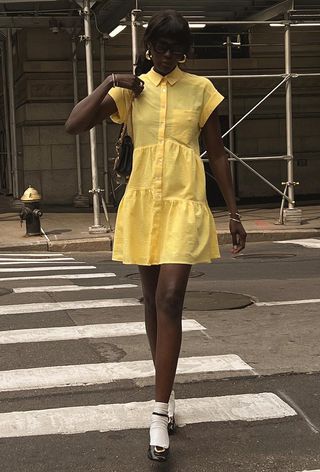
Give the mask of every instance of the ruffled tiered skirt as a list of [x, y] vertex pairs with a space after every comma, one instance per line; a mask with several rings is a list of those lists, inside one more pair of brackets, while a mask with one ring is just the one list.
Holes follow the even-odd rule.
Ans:
[[147, 265], [156, 265], [166, 263], [176, 263], [187, 264], [208, 263], [215, 259], [220, 257], [215, 222], [207, 202], [205, 190], [205, 175], [203, 163], [199, 155], [192, 149], [172, 140], [167, 139], [162, 145], [146, 146], [135, 150], [133, 160], [133, 169], [124, 195], [119, 205], [116, 223], [112, 259], [128, 264]]

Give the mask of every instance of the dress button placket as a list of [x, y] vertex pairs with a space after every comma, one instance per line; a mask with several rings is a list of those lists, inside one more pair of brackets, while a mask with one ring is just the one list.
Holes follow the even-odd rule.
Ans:
[[166, 79], [162, 79], [160, 86], [161, 87], [160, 100], [160, 111], [159, 122], [158, 141], [158, 145], [157, 162], [155, 176], [155, 181], [154, 183], [156, 192], [155, 193], [156, 200], [160, 203], [162, 195], [162, 180], [163, 162], [164, 146], [165, 128], [165, 124], [167, 104], [167, 84]]
[[157, 261], [160, 256], [159, 251], [160, 228], [161, 226], [160, 221], [162, 202], [162, 186], [163, 164], [165, 145], [165, 129], [167, 105], [167, 86], [166, 79], [162, 79], [160, 86], [160, 111], [158, 127], [158, 139], [156, 157], [155, 172], [153, 184], [154, 188], [154, 209], [153, 220], [152, 243], [151, 245], [154, 261]]

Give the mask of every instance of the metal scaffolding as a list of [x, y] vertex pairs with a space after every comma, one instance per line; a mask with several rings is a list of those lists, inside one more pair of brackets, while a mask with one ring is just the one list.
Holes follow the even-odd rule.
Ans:
[[[294, 181], [293, 163], [294, 165], [293, 140], [292, 113], [292, 80], [301, 77], [309, 77], [320, 76], [320, 73], [293, 73], [291, 67], [291, 60], [292, 56], [291, 47], [291, 21], [286, 21], [281, 23], [284, 27], [285, 72], [284, 74], [261, 74], [235, 75], [229, 74], [224, 76], [220, 75], [206, 76], [210, 79], [228, 79], [228, 93], [229, 122], [230, 128], [222, 135], [223, 139], [227, 134], [232, 134], [235, 128], [243, 121], [279, 88], [283, 85], [285, 86], [286, 112], [286, 155], [270, 156], [261, 156], [245, 158], [241, 158], [235, 154], [232, 148], [234, 140], [232, 136], [230, 149], [226, 148], [225, 149], [231, 157], [229, 161], [238, 161], [251, 172], [267, 184], [276, 192], [282, 196], [282, 200], [280, 208], [279, 224], [283, 224], [287, 221], [294, 221], [301, 224], [302, 218], [301, 210], [298, 210], [295, 206], [295, 200], [294, 187], [299, 183]], [[238, 121], [234, 125], [230, 119], [230, 114], [233, 118], [233, 112], [232, 79], [272, 78], [273, 77], [278, 77], [283, 79]], [[287, 181], [282, 183], [285, 187], [283, 192], [275, 186], [267, 179], [246, 163], [249, 159], [250, 161], [275, 160], [283, 160], [287, 162]], [[231, 69], [231, 54], [228, 52], [228, 73]], [[288, 208], [284, 212], [284, 205], [285, 199], [288, 203]], [[264, 21], [263, 23], [268, 24], [275, 23], [274, 21]], [[215, 24], [226, 24], [223, 22], [211, 22]], [[230, 47], [230, 40], [227, 43], [228, 51]], [[201, 157], [205, 156], [207, 152], [204, 152]], [[227, 22], [238, 24], [241, 22]], [[208, 158], [203, 160], [208, 162]]]
[[[229, 135], [229, 148], [225, 148], [229, 156], [233, 181], [235, 185], [235, 162], [238, 162], [282, 197], [279, 222], [283, 224], [293, 218], [296, 222], [301, 222], [301, 210], [295, 208], [294, 186], [298, 183], [294, 181], [294, 158], [292, 124], [292, 81], [301, 78], [320, 76], [320, 73], [293, 73], [291, 66], [291, 31], [298, 21], [287, 13], [283, 20], [269, 20], [252, 17], [246, 20], [232, 21], [204, 21], [208, 25], [222, 25], [228, 28], [232, 26], [239, 32], [243, 27], [276, 24], [283, 27], [284, 35], [285, 66], [283, 74], [233, 74], [232, 61], [232, 47], [239, 43], [233, 43], [229, 33], [225, 45], [227, 49], [227, 75], [211, 75], [206, 77], [213, 79], [227, 80], [228, 88], [228, 110], [229, 128], [222, 137]], [[245, 157], [239, 157], [235, 152], [235, 141], [234, 130], [275, 92], [282, 86], [285, 86], [286, 146], [286, 153], [282, 155]], [[19, 187], [14, 95], [14, 87], [12, 63], [12, 28], [5, 29], [6, 42], [1, 46], [1, 57], [3, 69], [4, 102], [4, 108], [7, 115], [5, 122], [7, 127], [6, 132], [8, 160], [7, 158], [9, 188], [15, 197], [19, 197]], [[104, 177], [104, 189], [99, 188], [98, 176], [96, 127], [90, 129], [90, 147], [92, 180], [93, 212], [94, 221], [89, 231], [96, 232], [106, 231], [105, 227], [100, 223], [100, 204], [102, 203], [107, 218], [103, 191], [108, 200], [110, 182], [107, 147], [107, 136], [106, 121], [102, 125], [103, 147]], [[247, 112], [237, 121], [233, 123], [233, 80], [252, 79], [257, 78], [278, 78], [279, 82]], [[94, 86], [93, 79], [92, 34], [91, 30], [92, 8], [98, 0], [75, 0], [80, 8], [85, 33], [79, 37], [85, 46], [87, 89], [88, 94], [92, 93]], [[268, 161], [278, 160], [286, 162], [287, 170], [287, 180], [283, 182], [284, 190], [280, 189], [249, 165], [247, 161]], [[135, 72], [138, 58], [138, 31], [147, 21], [136, 0], [135, 9], [131, 11], [130, 19], [127, 23], [131, 26], [133, 72]], [[73, 35], [72, 39], [74, 103], [78, 100], [78, 91], [76, 78], [77, 72], [76, 39]], [[82, 197], [82, 181], [79, 137], [76, 137], [78, 196]], [[101, 81], [105, 73], [105, 41], [107, 37], [101, 33], [100, 37]], [[6, 20], [12, 27], [23, 26], [26, 19], [14, 17]], [[288, 0], [284, 3], [292, 15], [294, 11], [294, 4]], [[67, 17], [63, 20], [71, 29], [75, 27], [71, 17]], [[48, 18], [40, 18], [42, 24], [48, 26]], [[284, 203], [288, 202], [288, 208], [284, 210]], [[204, 162], [208, 161], [203, 153], [202, 157]], [[274, 8], [280, 8], [280, 4]]]

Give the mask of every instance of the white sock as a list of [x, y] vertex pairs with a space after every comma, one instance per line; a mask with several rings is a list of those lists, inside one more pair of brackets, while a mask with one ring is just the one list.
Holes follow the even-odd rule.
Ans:
[[153, 412], [160, 413], [161, 415], [151, 414], [150, 437], [150, 445], [157, 446], [165, 448], [169, 447], [168, 422], [167, 416], [160, 416], [163, 415], [168, 415], [168, 403], [155, 402]]
[[169, 417], [173, 417], [175, 413], [175, 394], [174, 390], [172, 390], [170, 396], [168, 406], [168, 413]]

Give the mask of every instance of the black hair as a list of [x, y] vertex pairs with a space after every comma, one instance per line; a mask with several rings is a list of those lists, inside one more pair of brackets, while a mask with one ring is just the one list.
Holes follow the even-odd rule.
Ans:
[[186, 55], [190, 52], [192, 45], [192, 34], [187, 21], [181, 14], [174, 10], [164, 10], [153, 15], [149, 21], [147, 28], [144, 35], [144, 45], [147, 50], [150, 43], [153, 44], [161, 37], [172, 39], [179, 44], [184, 47], [185, 53]]

